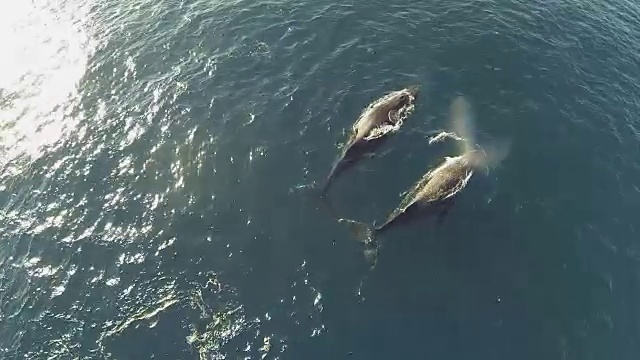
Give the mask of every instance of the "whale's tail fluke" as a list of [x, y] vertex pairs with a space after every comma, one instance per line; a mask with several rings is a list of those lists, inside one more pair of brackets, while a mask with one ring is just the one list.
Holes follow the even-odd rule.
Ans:
[[346, 223], [349, 227], [352, 235], [356, 240], [362, 244], [365, 259], [371, 268], [372, 268], [376, 265], [379, 245], [375, 238], [376, 230], [369, 225], [358, 221], [347, 219], [339, 219], [339, 223]]

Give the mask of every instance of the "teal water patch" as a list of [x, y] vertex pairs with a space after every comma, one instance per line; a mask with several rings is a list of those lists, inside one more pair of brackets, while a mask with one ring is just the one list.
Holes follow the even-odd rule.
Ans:
[[[0, 6], [0, 146], [0, 358], [222, 359], [422, 358], [597, 359], [635, 359], [638, 353], [640, 248], [634, 219], [640, 203], [638, 153], [639, 8], [631, 1], [513, 1], [509, 3], [432, 0], [420, 3], [355, 1], [340, 4], [323, 1], [73, 1]], [[450, 103], [459, 93], [472, 101], [479, 143], [503, 136], [513, 139], [510, 155], [486, 176], [473, 177], [439, 228], [426, 219], [381, 234], [375, 269], [368, 268], [361, 246], [335, 218], [347, 218], [370, 224], [383, 219], [401, 201], [401, 193], [457, 149], [456, 140], [432, 140], [447, 127]], [[334, 215], [322, 205], [313, 189], [324, 180], [338, 152], [337, 146], [364, 107], [387, 92], [413, 84], [423, 85], [413, 114], [376, 155], [348, 171], [330, 191]]]

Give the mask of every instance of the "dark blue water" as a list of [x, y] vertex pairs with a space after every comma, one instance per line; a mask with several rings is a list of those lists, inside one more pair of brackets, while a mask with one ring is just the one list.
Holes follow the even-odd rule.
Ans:
[[[636, 229], [640, 207], [640, 84], [640, 7], [632, 1], [344, 1], [153, 1], [73, 0], [0, 5], [0, 232], [0, 359], [61, 359], [637, 359], [640, 354], [640, 238]], [[428, 218], [385, 233], [376, 267], [369, 271], [360, 246], [318, 200], [312, 188], [324, 179], [339, 151], [337, 146], [364, 107], [386, 92], [413, 84], [423, 85], [415, 112], [374, 158], [366, 160], [339, 179], [331, 190], [331, 201], [340, 215], [368, 222], [381, 221], [400, 202], [402, 192], [457, 148], [451, 141], [429, 145], [427, 133], [446, 127], [448, 109], [455, 95], [464, 94], [473, 104], [481, 138], [510, 137], [514, 142], [509, 156], [496, 170], [475, 175], [439, 229]]]

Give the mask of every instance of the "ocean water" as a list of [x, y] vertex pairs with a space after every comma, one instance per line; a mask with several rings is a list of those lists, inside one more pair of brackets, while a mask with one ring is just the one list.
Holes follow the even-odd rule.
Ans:
[[[62, 1], [3, 1], [0, 6], [0, 359], [638, 359], [640, 355], [640, 166], [640, 43], [640, 6], [631, 0], [403, 1], [368, 1], [70, 0]], [[476, 174], [440, 227], [426, 218], [384, 234], [376, 267], [369, 269], [358, 242], [326, 211], [313, 188], [323, 181], [339, 151], [337, 146], [362, 109], [384, 93], [413, 84], [422, 85], [415, 112], [377, 154], [342, 176], [331, 189], [331, 203], [342, 216], [367, 222], [380, 221], [399, 203], [402, 194], [424, 173], [456, 150], [452, 141], [429, 145], [428, 133], [444, 128], [451, 100], [463, 93], [473, 105], [481, 138], [510, 137], [513, 143], [510, 154], [496, 170]]]

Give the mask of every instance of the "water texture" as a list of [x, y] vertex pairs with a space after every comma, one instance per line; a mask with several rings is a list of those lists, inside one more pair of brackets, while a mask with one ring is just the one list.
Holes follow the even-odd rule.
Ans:
[[[640, 84], [640, 6], [629, 0], [443, 1], [370, 1], [69, 0], [0, 2], [0, 359], [637, 359], [640, 351], [640, 237], [636, 229], [640, 207]], [[455, 95], [464, 94], [474, 105], [481, 140], [505, 135], [514, 141], [509, 157], [493, 172], [476, 174], [439, 229], [428, 218], [386, 233], [376, 267], [369, 271], [361, 247], [318, 201], [314, 187], [322, 182], [339, 152], [337, 145], [363, 108], [383, 93], [414, 84], [423, 85], [415, 112], [379, 153], [340, 178], [331, 189], [331, 204], [343, 216], [368, 222], [381, 221], [399, 203], [401, 193], [457, 147], [451, 140], [429, 144], [429, 134], [446, 126], [448, 108]]]

